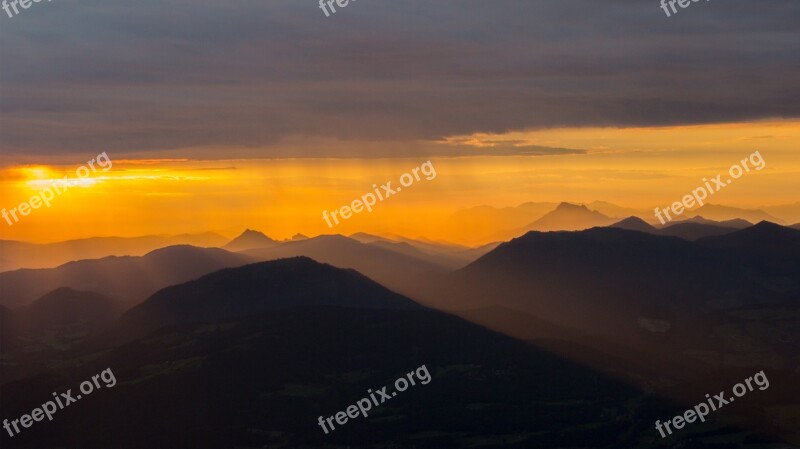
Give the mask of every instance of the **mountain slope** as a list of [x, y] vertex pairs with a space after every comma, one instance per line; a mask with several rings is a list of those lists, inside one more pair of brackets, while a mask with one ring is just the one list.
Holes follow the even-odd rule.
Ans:
[[591, 210], [595, 211], [607, 216], [616, 218], [642, 215], [645, 212], [635, 209], [622, 207], [605, 201], [594, 201], [585, 205]]
[[66, 326], [83, 323], [93, 326], [103, 326], [113, 321], [122, 311], [120, 306], [107, 297], [91, 292], [79, 291], [68, 288], [62, 287], [44, 295], [25, 308], [22, 315], [26, 325], [29, 329], [44, 330], [59, 326]]
[[142, 257], [109, 257], [101, 259], [72, 262], [52, 269], [24, 269], [0, 274], [0, 289], [3, 293], [0, 303], [12, 307], [28, 304], [46, 293], [61, 287], [91, 291], [104, 295], [130, 306], [139, 302], [163, 287], [197, 278], [205, 274], [224, 268], [243, 265], [255, 261], [246, 256], [214, 248], [199, 248], [188, 246], [175, 246], [154, 251]]
[[[800, 271], [794, 237], [796, 231], [785, 228], [775, 240], [757, 241], [751, 244], [749, 240], [735, 237], [762, 233], [756, 226], [721, 237], [702, 239], [695, 243], [676, 238], [612, 228], [598, 228], [577, 232], [530, 233], [504, 244], [436, 285], [423, 285], [411, 296], [427, 305], [442, 309], [459, 310], [497, 305], [526, 312], [562, 326], [615, 339], [624, 344], [644, 345], [659, 333], [653, 323], [664, 323], [666, 329], [733, 307], [759, 307], [769, 304], [790, 304], [800, 293]], [[735, 248], [732, 240], [740, 248], [762, 248], [772, 256], [757, 258]], [[785, 254], [787, 259], [776, 259], [774, 254]], [[720, 251], [725, 246], [731, 251]]]
[[628, 230], [649, 233], [653, 234], [657, 233], [657, 229], [653, 226], [646, 222], [640, 218], [635, 216], [631, 216], [627, 218], [611, 225], [609, 227]]
[[240, 235], [224, 246], [222, 248], [228, 251], [237, 252], [243, 251], [251, 249], [271, 247], [276, 245], [279, 243], [260, 232], [248, 229]]
[[320, 262], [327, 263], [340, 268], [353, 268], [393, 290], [403, 293], [415, 277], [432, 272], [442, 273], [448, 271], [446, 266], [406, 255], [392, 250], [368, 244], [361, 243], [353, 239], [338, 235], [324, 235], [301, 241], [284, 243], [271, 248], [251, 250], [241, 253], [258, 260], [273, 260], [301, 256], [305, 256]]
[[0, 252], [3, 256], [0, 262], [0, 272], [14, 270], [22, 268], [52, 268], [72, 261], [102, 258], [110, 256], [139, 256], [163, 247], [179, 245], [189, 245], [201, 247], [216, 247], [225, 243], [226, 239], [216, 233], [206, 233], [202, 234], [185, 234], [173, 236], [111, 237], [99, 237], [44, 244], [34, 244], [22, 242], [0, 240]]
[[656, 232], [658, 235], [673, 236], [687, 240], [694, 241], [704, 237], [723, 235], [735, 232], [736, 228], [696, 222], [684, 221], [668, 225]]
[[13, 313], [7, 308], [0, 305], [0, 358], [4, 355], [9, 353], [16, 346], [15, 337], [16, 333], [14, 328], [13, 317]]
[[687, 212], [684, 214], [689, 217], [701, 216], [711, 220], [720, 221], [742, 219], [752, 223], [757, 223], [763, 221], [768, 221], [776, 223], [783, 224], [783, 221], [759, 209], [746, 209], [710, 204], [706, 204], [701, 207]]
[[[29, 410], [31, 398], [41, 391], [63, 391], [105, 369], [112, 369], [117, 383], [112, 389], [101, 389], [47, 425], [47, 432], [28, 432], [19, 443], [22, 448], [72, 447], [189, 448], [265, 447], [303, 449], [330, 447], [361, 449], [392, 447], [426, 449], [482, 447], [488, 449], [562, 446], [651, 447], [640, 440], [653, 432], [640, 426], [638, 414], [630, 414], [629, 407], [649, 416], [670, 412], [665, 405], [589, 369], [453, 317], [416, 306], [412, 302], [386, 291], [357, 273], [315, 263], [307, 259], [292, 259], [225, 270], [188, 284], [167, 289], [138, 308], [142, 321], [177, 312], [179, 318], [199, 310], [201, 315], [225, 322], [177, 325], [132, 342], [74, 357], [86, 361], [78, 366], [57, 366], [30, 378], [0, 385], [0, 415], [17, 416]], [[372, 407], [368, 414], [325, 434], [316, 419], [333, 415], [385, 385], [391, 402]], [[419, 375], [417, 383], [394, 395], [395, 380], [423, 367], [428, 376]], [[251, 314], [263, 305], [269, 305], [267, 314]], [[340, 306], [318, 305], [331, 299]]]
[[156, 293], [141, 304], [126, 312], [121, 319], [123, 326], [130, 327], [152, 329], [169, 325], [197, 322], [216, 322], [292, 307], [330, 305], [343, 307], [411, 310], [421, 308], [416, 303], [388, 290], [354, 270], [343, 270], [302, 257], [298, 257], [248, 265], [219, 271], [187, 283], [166, 288]]
[[711, 237], [701, 239], [697, 242], [705, 246], [720, 249], [744, 251], [749, 254], [757, 254], [771, 258], [778, 256], [784, 257], [797, 262], [800, 257], [800, 231], [765, 221], [751, 227], [721, 236]]
[[517, 231], [515, 235], [521, 235], [529, 231], [551, 231], [574, 230], [581, 230], [599, 226], [606, 226], [615, 222], [616, 220], [598, 212], [590, 210], [586, 206], [567, 203], [561, 203], [556, 209]]

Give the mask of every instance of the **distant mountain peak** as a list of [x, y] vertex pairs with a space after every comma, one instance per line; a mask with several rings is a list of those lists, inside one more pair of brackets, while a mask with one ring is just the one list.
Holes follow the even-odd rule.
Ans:
[[333, 306], [366, 309], [421, 310], [422, 306], [407, 298], [389, 290], [355, 270], [338, 268], [328, 264], [323, 264], [303, 255], [220, 270], [184, 284], [168, 287], [156, 293], [142, 303], [125, 313], [123, 320], [128, 323], [135, 323], [137, 327], [153, 329], [162, 325], [234, 319], [274, 310], [300, 307], [321, 306]]
[[592, 212], [586, 205], [582, 205], [565, 202], [561, 202], [556, 208], [555, 211], [576, 211], [580, 210], [581, 211]]
[[278, 243], [261, 232], [256, 230], [246, 229], [243, 233], [224, 246], [222, 248], [231, 251], [241, 251], [250, 249], [275, 246]]
[[644, 232], [652, 232], [656, 230], [656, 228], [640, 218], [635, 216], [631, 216], [611, 225], [610, 227], [622, 229], [639, 231]]
[[538, 231], [555, 231], [566, 230], [570, 231], [586, 229], [599, 226], [607, 226], [616, 221], [599, 212], [591, 210], [584, 205], [578, 205], [566, 202], [562, 202], [555, 209], [529, 225], [521, 231], [525, 232], [533, 230]]
[[751, 227], [755, 230], [772, 230], [785, 229], [785, 227], [770, 221], [763, 220]]

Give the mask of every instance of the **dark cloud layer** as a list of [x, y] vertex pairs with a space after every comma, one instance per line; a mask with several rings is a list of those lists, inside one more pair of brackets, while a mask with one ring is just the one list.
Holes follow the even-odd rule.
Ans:
[[554, 126], [689, 124], [800, 116], [800, 3], [796, 0], [735, 0], [698, 2], [667, 19], [656, 0], [358, 0], [327, 19], [314, 0], [144, 0], [135, 2], [115, 0], [39, 2], [12, 19], [0, 14], [0, 153], [61, 154], [99, 150], [136, 152], [240, 145], [267, 157], [280, 151], [275, 145], [287, 138], [336, 139], [369, 142], [410, 142], [471, 133]]

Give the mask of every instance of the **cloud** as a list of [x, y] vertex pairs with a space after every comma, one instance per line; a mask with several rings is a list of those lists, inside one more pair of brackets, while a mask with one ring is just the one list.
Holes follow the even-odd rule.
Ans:
[[[0, 153], [49, 155], [106, 151], [171, 155], [176, 150], [230, 147], [265, 157], [285, 154], [285, 142], [294, 138], [351, 143], [355, 153], [386, 157], [378, 143], [437, 141], [449, 136], [560, 126], [651, 126], [710, 123], [800, 116], [800, 66], [795, 55], [800, 54], [800, 5], [796, 0], [699, 2], [667, 19], [657, 2], [622, 0], [541, 0], [537, 2], [460, 0], [413, 1], [377, 0], [354, 2], [327, 19], [313, 0], [241, 0], [234, 2], [199, 0], [145, 0], [134, 3], [117, 0], [41, 2], [12, 19], [5, 18], [0, 33]], [[338, 156], [337, 145], [324, 145], [304, 153]], [[401, 154], [421, 151], [408, 144]]]

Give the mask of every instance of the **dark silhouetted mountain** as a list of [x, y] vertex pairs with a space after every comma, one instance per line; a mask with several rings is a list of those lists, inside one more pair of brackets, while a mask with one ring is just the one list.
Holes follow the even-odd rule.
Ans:
[[291, 240], [294, 241], [305, 240], [309, 238], [305, 235], [300, 233], [298, 233], [293, 236], [292, 236]]
[[753, 226], [753, 223], [743, 219], [734, 219], [721, 221], [711, 220], [698, 215], [686, 220], [676, 221], [671, 222], [674, 224], [689, 222], [716, 226], [730, 228], [738, 229], [742, 229], [747, 228]]
[[752, 226], [751, 224], [743, 220], [734, 220], [723, 222], [718, 222], [698, 217], [687, 220], [672, 222], [661, 228], [657, 228], [647, 223], [643, 220], [637, 217], [630, 217], [620, 222], [612, 225], [612, 228], [631, 230], [657, 235], [670, 236], [679, 237], [683, 239], [693, 241], [703, 237], [726, 234], [745, 227]]
[[238, 252], [252, 249], [273, 247], [279, 243], [260, 232], [248, 229], [240, 235], [224, 246], [223, 249], [234, 252]]
[[408, 299], [390, 291], [354, 270], [345, 270], [317, 262], [307, 257], [295, 257], [222, 270], [184, 284], [168, 287], [156, 293], [144, 302], [125, 313], [121, 319], [125, 327], [150, 330], [169, 325], [197, 322], [213, 322], [234, 319], [278, 309], [293, 307], [325, 305], [359, 308], [392, 309], [419, 309], [419, 305]]
[[231, 253], [217, 248], [199, 248], [188, 246], [175, 246], [157, 250], [140, 257], [109, 257], [101, 259], [72, 262], [53, 269], [24, 269], [0, 274], [0, 290], [3, 294], [0, 300], [6, 306], [15, 307], [29, 304], [46, 293], [61, 287], [67, 287], [77, 290], [92, 291], [118, 301], [129, 307], [138, 303], [162, 288], [174, 284], [188, 281], [223, 268], [238, 266], [253, 262], [254, 260], [242, 254]]
[[12, 350], [12, 346], [15, 346], [15, 332], [13, 318], [13, 313], [7, 308], [0, 305], [0, 359], [4, 354], [8, 354]]
[[635, 216], [631, 216], [623, 220], [613, 224], [609, 227], [615, 228], [643, 232], [652, 234], [657, 233], [657, 229], [640, 218]]
[[768, 221], [783, 224], [783, 221], [761, 210], [755, 209], [746, 209], [710, 204], [706, 204], [701, 207], [687, 212], [684, 214], [689, 217], [701, 216], [711, 220], [720, 221], [742, 219], [752, 223], [757, 223], [761, 221]]
[[704, 238], [698, 241], [702, 245], [719, 249], [736, 250], [743, 251], [749, 254], [756, 253], [766, 257], [781, 256], [796, 260], [800, 262], [800, 241], [800, 231], [773, 223], [763, 221], [751, 227], [721, 236]]
[[794, 229], [799, 230], [800, 230], [800, 223], [790, 226]]
[[[32, 398], [41, 397], [41, 391], [64, 391], [108, 368], [113, 370], [117, 386], [99, 389], [47, 424], [47, 432], [29, 432], [13, 446], [23, 448], [77, 447], [95, 449], [114, 447], [155, 449], [267, 447], [278, 448], [383, 448], [428, 449], [480, 447], [490, 449], [545, 447], [605, 447], [650, 448], [653, 428], [641, 425], [642, 416], [673, 416], [676, 407], [668, 406], [591, 370], [451, 316], [425, 309], [397, 310], [316, 306], [274, 310], [223, 323], [176, 326], [100, 353], [79, 366], [56, 367], [31, 378], [0, 386], [2, 416], [17, 416], [30, 411]], [[326, 435], [316, 422], [319, 416], [330, 417], [386, 385], [387, 403], [370, 407], [369, 416], [352, 419]], [[254, 284], [278, 287], [276, 291], [256, 289], [268, 298], [308, 289], [304, 276], [267, 285], [255, 274]], [[424, 365], [431, 378], [424, 385], [418, 378], [402, 392], [396, 392], [394, 381]], [[252, 286], [232, 286], [221, 301], [237, 304], [249, 303]], [[330, 279], [332, 291], [346, 292], [353, 286], [353, 274], [340, 271]], [[171, 299], [189, 305], [195, 292], [187, 290]]]
[[[43, 392], [77, 390], [79, 383], [106, 369], [113, 370], [117, 386], [101, 388], [45, 425], [47, 431], [25, 433], [13, 446], [25, 449], [61, 447], [104, 448], [228, 448], [261, 447], [310, 449], [322, 447], [364, 449], [383, 448], [428, 449], [481, 447], [487, 449], [550, 447], [651, 448], [658, 439], [650, 422], [682, 413], [686, 405], [668, 405], [593, 370], [441, 312], [425, 309], [355, 273], [297, 258], [223, 270], [185, 284], [164, 289], [120, 320], [143, 333], [157, 325], [169, 325], [140, 339], [116, 345], [112, 335], [75, 349], [65, 363], [51, 363], [29, 376], [0, 384], [0, 416], [28, 414]], [[581, 233], [548, 233], [546, 239], [585, 235], [568, 253], [588, 244], [611, 251], [609, 266], [641, 245], [663, 257], [665, 249], [648, 238], [684, 247], [697, 246], [683, 240], [614, 229], [595, 229]], [[716, 414], [715, 422], [693, 423], [692, 449], [720, 448], [719, 442], [753, 438], [754, 432], [728, 426], [727, 418], [760, 429], [778, 424], [779, 419], [756, 411], [741, 417], [742, 407]], [[317, 416], [331, 417], [386, 385], [389, 403], [372, 408], [369, 417], [354, 419], [326, 435], [317, 424]], [[777, 387], [794, 383], [773, 366], [768, 374], [776, 387], [747, 396], [751, 407], [763, 400], [781, 408], [794, 399], [791, 389]], [[501, 247], [470, 266], [529, 261], [529, 236]], [[430, 383], [411, 385], [394, 396], [395, 381], [424, 364], [431, 376]], [[488, 290], [492, 301], [506, 300], [500, 278]], [[581, 265], [592, 265], [599, 257], [577, 262], [576, 279], [582, 279]], [[717, 376], [715, 385], [733, 385], [733, 377]], [[616, 250], [626, 235], [640, 239]], [[673, 386], [672, 380], [661, 374], [657, 380]], [[693, 402], [707, 390], [689, 393]], [[567, 265], [565, 260], [554, 260], [557, 269]], [[42, 362], [9, 360], [16, 365]], [[616, 312], [609, 309], [598, 321]], [[661, 322], [644, 323], [658, 328]], [[653, 357], [669, 358], [657, 352]]]
[[447, 272], [446, 266], [406, 255], [393, 250], [359, 242], [353, 239], [338, 235], [324, 235], [301, 241], [282, 243], [275, 247], [246, 251], [242, 253], [259, 260], [273, 260], [301, 256], [309, 257], [317, 261], [330, 264], [340, 268], [353, 268], [393, 290], [403, 293], [415, 277], [431, 272]]
[[139, 256], [160, 248], [177, 245], [189, 245], [201, 247], [217, 247], [223, 245], [227, 239], [215, 233], [206, 233], [202, 234], [185, 234], [174, 236], [148, 236], [127, 238], [119, 237], [100, 237], [45, 244], [34, 244], [21, 242], [0, 240], [0, 252], [5, 260], [0, 260], [0, 272], [13, 270], [21, 268], [51, 268], [72, 261], [101, 258], [111, 256]]
[[[797, 231], [785, 228], [774, 241], [736, 237], [760, 236], [768, 226], [763, 224], [724, 236], [704, 239], [694, 243], [680, 239], [612, 228], [597, 228], [579, 232], [530, 233], [506, 243], [443, 281], [450, 287], [439, 289], [425, 284], [411, 296], [435, 308], [454, 310], [486, 307], [495, 305], [523, 311], [561, 326], [614, 339], [624, 344], [647, 345], [649, 339], [681, 325], [733, 307], [789, 304], [800, 292], [800, 270], [797, 263], [777, 265], [782, 282], [763, 277], [763, 269], [742, 263], [743, 252], [739, 257], [709, 247], [747, 247], [757, 245], [791, 253]], [[790, 273], [798, 276], [791, 281]]]
[[[690, 401], [694, 386], [708, 390], [718, 385], [720, 376], [731, 378], [768, 367], [790, 384], [800, 381], [796, 371], [797, 348], [800, 343], [800, 319], [797, 315], [797, 301], [800, 296], [800, 232], [765, 222], [749, 228], [692, 242], [683, 239], [612, 228], [597, 228], [575, 232], [532, 232], [504, 244], [468, 266], [434, 282], [421, 284], [411, 297], [428, 306], [448, 310], [502, 332], [526, 338], [525, 325], [543, 330], [535, 339], [554, 338], [612, 356], [632, 366], [646, 366], [650, 373], [615, 366], [614, 372], [651, 389], [669, 377], [676, 387], [660, 389], [660, 393]], [[466, 311], [496, 307], [522, 311], [515, 319], [471, 316]], [[584, 363], [597, 367], [597, 355], [572, 351]], [[788, 417], [781, 422], [782, 433], [797, 427]], [[779, 401], [787, 405], [800, 401], [800, 392]], [[540, 325], [542, 319], [570, 332], [564, 333]]]
[[662, 235], [679, 237], [686, 240], [694, 241], [703, 237], [723, 235], [734, 232], [738, 229], [731, 227], [725, 227], [713, 224], [708, 224], [685, 221], [667, 225], [661, 229], [657, 230], [657, 234]]
[[77, 324], [87, 324], [91, 326], [106, 326], [118, 317], [122, 311], [121, 307], [109, 298], [92, 292], [78, 291], [66, 287], [62, 287], [47, 294], [38, 299], [24, 309], [22, 316], [28, 329], [45, 330], [60, 326], [73, 326]]
[[15, 316], [16, 332], [25, 339], [27, 351], [48, 349], [63, 350], [92, 336], [108, 330], [122, 312], [122, 306], [107, 297], [92, 292], [78, 291], [66, 287], [62, 287], [43, 296], [28, 306], [18, 310]]

